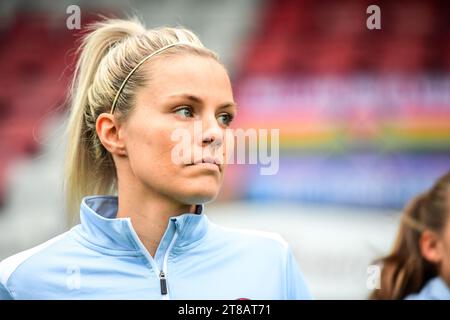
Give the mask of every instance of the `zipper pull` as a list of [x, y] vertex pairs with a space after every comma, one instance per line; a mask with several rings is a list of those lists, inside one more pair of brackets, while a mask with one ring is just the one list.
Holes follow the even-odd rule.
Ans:
[[167, 281], [165, 277], [165, 275], [163, 271], [161, 271], [160, 274], [160, 283], [161, 293], [162, 295], [166, 295], [167, 293]]

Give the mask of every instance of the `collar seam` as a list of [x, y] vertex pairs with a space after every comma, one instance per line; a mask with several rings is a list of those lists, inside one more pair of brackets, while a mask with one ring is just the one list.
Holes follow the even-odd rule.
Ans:
[[76, 230], [74, 239], [83, 246], [88, 248], [97, 252], [101, 252], [103, 254], [114, 256], [138, 256], [143, 254], [138, 250], [115, 249], [104, 247], [94, 243], [80, 233], [79, 230]]

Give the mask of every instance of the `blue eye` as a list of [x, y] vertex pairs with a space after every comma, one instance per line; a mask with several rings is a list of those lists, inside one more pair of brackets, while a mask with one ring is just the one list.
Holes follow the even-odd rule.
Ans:
[[175, 113], [183, 117], [190, 118], [188, 117], [193, 117], [193, 113], [191, 108], [187, 106], [180, 108], [179, 109], [175, 111]]
[[230, 113], [227, 113], [219, 115], [219, 119], [220, 118], [223, 120], [221, 121], [225, 126], [229, 126], [233, 119], [233, 115], [229, 114]]

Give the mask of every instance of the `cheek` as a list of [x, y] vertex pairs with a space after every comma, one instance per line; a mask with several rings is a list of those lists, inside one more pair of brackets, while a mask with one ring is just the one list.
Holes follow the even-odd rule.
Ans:
[[135, 179], [139, 181], [144, 185], [152, 189], [187, 203], [191, 201], [208, 201], [214, 198], [219, 191], [223, 180], [224, 171], [220, 174], [206, 174], [201, 171], [187, 168], [173, 161], [172, 156], [172, 152], [179, 142], [177, 139], [172, 140], [172, 135], [176, 129], [180, 129], [187, 130], [193, 137], [193, 130], [192, 125], [188, 123], [182, 125], [174, 123], [173, 119], [157, 118], [153, 117], [149, 125], [146, 124], [136, 125], [131, 130], [131, 126], [127, 134], [127, 146], [129, 166]]
[[222, 149], [224, 160], [224, 166], [225, 168], [227, 164], [235, 162], [233, 158], [235, 153], [235, 138], [232, 131], [230, 130], [226, 130], [224, 134], [224, 146], [223, 144]]
[[167, 170], [173, 171], [175, 167], [171, 160], [171, 151], [175, 144], [175, 142], [171, 140], [171, 136], [173, 129], [165, 125], [161, 125], [162, 121], [153, 120], [153, 123], [160, 123], [160, 125], [142, 125], [136, 126], [129, 135], [128, 152], [130, 164], [135, 173], [141, 175], [147, 175], [153, 173], [163, 176], [171, 173]]

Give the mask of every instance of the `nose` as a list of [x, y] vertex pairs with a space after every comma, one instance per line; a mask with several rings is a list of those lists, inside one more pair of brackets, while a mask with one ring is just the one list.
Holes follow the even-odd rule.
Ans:
[[212, 147], [219, 148], [223, 143], [223, 130], [219, 125], [217, 119], [214, 117], [208, 117], [208, 119], [204, 120], [202, 124], [203, 128], [202, 137], [202, 146], [206, 146], [209, 145]]

